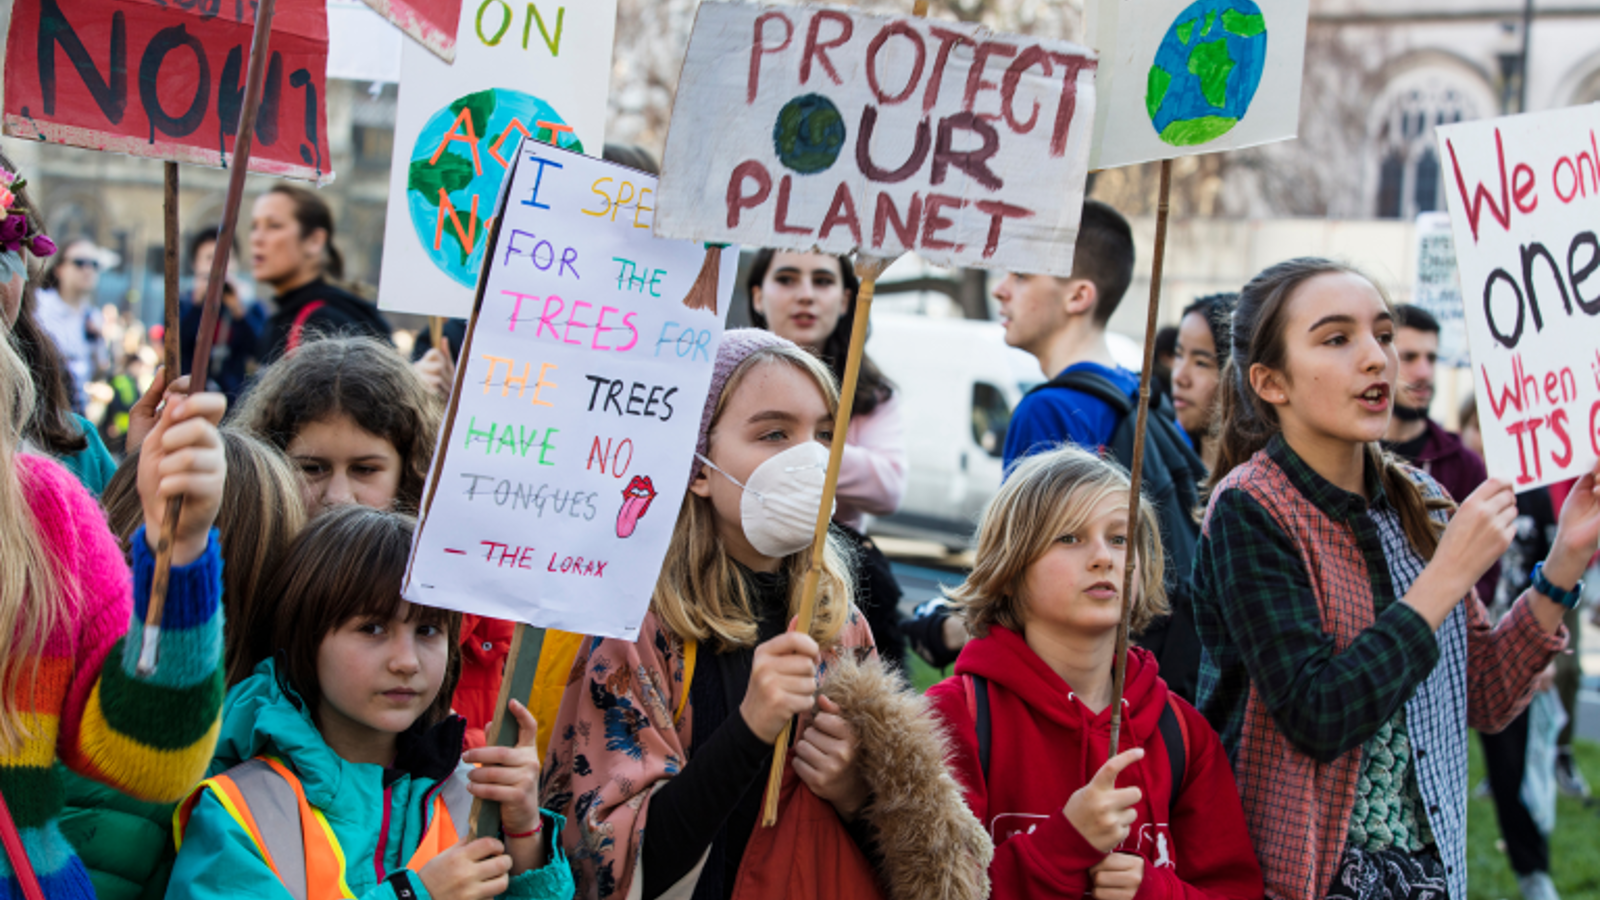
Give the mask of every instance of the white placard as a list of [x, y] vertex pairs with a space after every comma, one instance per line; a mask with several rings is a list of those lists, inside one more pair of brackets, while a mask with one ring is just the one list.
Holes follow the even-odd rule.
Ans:
[[1470, 364], [1463, 304], [1455, 254], [1452, 226], [1448, 212], [1426, 212], [1418, 215], [1416, 222], [1417, 258], [1411, 303], [1428, 311], [1440, 323], [1439, 347], [1439, 364], [1462, 368]]
[[1072, 43], [996, 33], [975, 25], [919, 18], [870, 15], [842, 7], [701, 3], [684, 63], [665, 150], [656, 229], [662, 236], [842, 253], [854, 250], [890, 258], [912, 250], [932, 263], [1069, 275], [1081, 209], [1094, 101], [1092, 53]]
[[[655, 179], [630, 169], [528, 141], [516, 161], [486, 273], [483, 300], [463, 351], [452, 410], [436, 453], [403, 594], [414, 602], [585, 634], [635, 638], [656, 583], [689, 478], [703, 406], [737, 271], [738, 251], [654, 238], [650, 232]], [[691, 288], [715, 277], [714, 304], [691, 303]]]
[[1478, 412], [1489, 475], [1513, 481], [1518, 492], [1576, 477], [1592, 470], [1600, 451], [1600, 219], [1600, 104], [1438, 127], [1437, 136], [1446, 195], [1454, 230]]
[[1095, 133], [1090, 165], [1095, 170], [1252, 146], [1296, 137], [1309, 0], [1092, 0], [1085, 6], [1089, 44], [1101, 54]]
[[580, 4], [535, 0], [466, 0], [462, 6], [454, 64], [447, 64], [414, 40], [404, 44], [379, 295], [380, 308], [402, 312], [464, 318], [469, 315], [490, 229], [493, 204], [512, 153], [524, 133], [599, 157], [603, 139], [617, 0], [587, 0]]

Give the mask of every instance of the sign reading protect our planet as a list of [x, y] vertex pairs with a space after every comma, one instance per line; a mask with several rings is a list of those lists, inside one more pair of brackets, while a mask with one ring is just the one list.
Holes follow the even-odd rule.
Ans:
[[738, 251], [652, 237], [656, 180], [638, 171], [530, 141], [507, 151], [512, 165], [496, 239], [486, 258], [481, 302], [462, 350], [452, 408], [435, 454], [403, 593], [410, 601], [579, 633], [633, 639], [644, 617], [688, 483], [696, 437], [737, 269]]
[[1580, 476], [1592, 470], [1600, 453], [1600, 226], [1600, 104], [1437, 127], [1437, 140], [1458, 265], [1479, 420], [1489, 475], [1509, 480], [1519, 492]]
[[454, 63], [449, 65], [420, 44], [408, 40], [404, 48], [378, 305], [400, 312], [464, 318], [471, 313], [475, 286], [486, 255], [495, 200], [516, 148], [524, 136], [573, 151], [598, 155], [602, 144], [617, 0], [587, 0], [579, 5], [552, 0], [466, 0], [461, 4]]
[[1093, 0], [1087, 8], [1089, 43], [1100, 52], [1099, 93], [1091, 168], [1099, 169], [1251, 146], [1294, 138], [1296, 132], [1309, 0]]
[[700, 4], [685, 59], [666, 145], [656, 227], [661, 236], [892, 257], [912, 250], [931, 262], [1069, 275], [1083, 196], [1095, 99], [1093, 54], [1065, 41], [1000, 34], [968, 23], [866, 14], [846, 8], [707, 2]]

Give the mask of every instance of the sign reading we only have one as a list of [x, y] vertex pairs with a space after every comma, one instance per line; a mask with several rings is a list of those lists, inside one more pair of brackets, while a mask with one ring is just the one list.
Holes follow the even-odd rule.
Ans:
[[[231, 161], [237, 123], [242, 111], [256, 4], [239, 0], [195, 0], [179, 3], [153, 0], [16, 0], [12, 8], [5, 63], [4, 132], [9, 136], [207, 166], [227, 166]], [[329, 41], [325, 0], [278, 0], [273, 18], [270, 48], [249, 168], [253, 172], [325, 182], [333, 178], [326, 122], [325, 84]]]
[[908, 17], [885, 17], [828, 7], [701, 3], [685, 59], [666, 145], [656, 228], [662, 236], [894, 257], [912, 250], [931, 262], [1069, 275], [1083, 196], [1094, 113], [1094, 56], [1069, 42], [996, 34], [976, 25]]
[[1452, 222], [1487, 466], [1491, 475], [1512, 481], [1520, 491], [1577, 477], [1593, 469], [1600, 452], [1600, 204], [1600, 104], [1438, 127], [1439, 150]]
[[480, 288], [481, 299], [463, 349], [452, 409], [436, 453], [403, 594], [415, 602], [586, 634], [634, 638], [648, 606], [686, 488], [702, 410], [737, 268], [738, 253], [651, 237], [655, 178], [626, 168], [526, 139], [513, 161]]

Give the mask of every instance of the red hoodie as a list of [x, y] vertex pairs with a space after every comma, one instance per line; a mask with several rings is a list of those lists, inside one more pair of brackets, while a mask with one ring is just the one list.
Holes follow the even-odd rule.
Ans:
[[[1111, 709], [1094, 714], [1072, 694], [1068, 685], [1013, 632], [995, 625], [988, 637], [968, 642], [955, 665], [956, 675], [931, 688], [928, 695], [952, 736], [954, 773], [964, 786], [968, 805], [990, 831], [997, 849], [990, 870], [993, 898], [1083, 898], [1093, 885], [1089, 869], [1106, 857], [1084, 840], [1062, 811], [1073, 792], [1089, 782], [1107, 758]], [[1158, 723], [1169, 696], [1150, 652], [1134, 647], [1127, 665], [1125, 700], [1127, 704], [1120, 749], [1145, 748], [1147, 754], [1119, 776], [1119, 786], [1137, 785], [1143, 791], [1135, 822], [1118, 852], [1140, 854], [1147, 861], [1137, 899], [1258, 900], [1265, 895], [1262, 876], [1249, 838], [1235, 782], [1220, 742], [1202, 716], [1187, 703], [1173, 696], [1187, 727], [1188, 751], [1183, 786], [1173, 807], [1172, 771]], [[988, 778], [980, 770], [974, 721], [969, 712], [962, 675], [987, 678], [991, 728]]]

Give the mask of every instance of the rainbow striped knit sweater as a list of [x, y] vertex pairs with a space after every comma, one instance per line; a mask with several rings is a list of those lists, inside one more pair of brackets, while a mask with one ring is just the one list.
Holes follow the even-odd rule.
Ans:
[[[187, 566], [173, 568], [164, 613], [158, 672], [148, 680], [133, 677], [154, 562], [141, 529], [133, 540], [134, 572], [132, 578], [99, 507], [77, 481], [54, 461], [20, 454], [15, 463], [42, 538], [61, 580], [77, 588], [76, 610], [49, 635], [32, 689], [13, 699], [30, 736], [16, 753], [0, 751], [0, 787], [46, 897], [56, 900], [94, 899], [88, 874], [56, 824], [62, 808], [62, 786], [51, 765], [57, 756], [71, 769], [140, 799], [168, 802], [181, 799], [204, 775], [218, 736], [223, 695], [221, 589], [222, 563], [215, 531], [202, 557]], [[8, 859], [0, 851], [0, 900], [23, 897], [20, 885]]]

